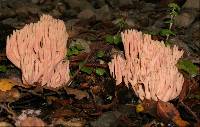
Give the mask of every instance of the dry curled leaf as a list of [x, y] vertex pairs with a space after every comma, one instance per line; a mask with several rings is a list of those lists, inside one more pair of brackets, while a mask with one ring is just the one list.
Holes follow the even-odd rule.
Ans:
[[62, 119], [58, 119], [55, 123], [56, 124], [60, 124], [67, 127], [84, 127], [86, 122], [85, 120], [81, 119], [71, 118], [73, 119], [71, 119], [68, 121], [66, 121]]
[[44, 127], [45, 126], [45, 122], [40, 119], [41, 118], [33, 117], [28, 117], [25, 119], [20, 121], [20, 127]]
[[13, 127], [13, 125], [9, 124], [11, 123], [5, 122], [0, 122], [0, 127]]
[[177, 126], [185, 127], [189, 125], [190, 124], [186, 121], [182, 120], [178, 111], [174, 106], [174, 105], [168, 102], [158, 101], [157, 104], [157, 115], [166, 122], [168, 122], [172, 120]]
[[12, 89], [10, 90], [5, 92], [1, 91], [0, 92], [0, 102], [13, 102], [19, 99], [21, 95], [20, 96], [20, 92], [16, 89]]
[[67, 117], [71, 117], [76, 115], [78, 113], [73, 112], [72, 110], [66, 109], [59, 109], [55, 111], [53, 117], [56, 118]]
[[70, 88], [69, 87], [64, 90], [68, 93], [66, 94], [75, 95], [75, 99], [81, 100], [82, 99], [86, 97], [87, 99], [89, 96], [89, 94], [87, 92], [76, 89]]
[[12, 80], [8, 79], [0, 79], [0, 91], [4, 91], [3, 92], [11, 90], [14, 85], [14, 82]]

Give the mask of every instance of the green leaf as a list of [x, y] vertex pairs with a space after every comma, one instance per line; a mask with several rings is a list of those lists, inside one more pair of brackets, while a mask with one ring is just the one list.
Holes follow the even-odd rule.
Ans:
[[179, 15], [178, 14], [176, 11], [172, 11], [171, 13], [170, 11], [170, 15], [175, 16]]
[[175, 35], [176, 35], [174, 32], [168, 29], [162, 29], [160, 32], [161, 37], [162, 36]]
[[83, 72], [88, 73], [86, 74], [91, 74], [93, 72], [93, 68], [89, 67], [87, 67], [83, 66], [83, 68], [82, 66], [80, 70]]
[[67, 56], [77, 55], [81, 52], [79, 50], [74, 47], [70, 48], [67, 52]]
[[170, 3], [168, 6], [169, 8], [174, 9], [178, 11], [180, 11], [180, 9], [179, 5], [178, 5], [175, 3]]
[[79, 45], [78, 43], [74, 45], [75, 48], [80, 51], [84, 50], [84, 48], [80, 43]]
[[0, 72], [6, 72], [7, 71], [7, 67], [3, 65], [0, 65]]
[[101, 50], [99, 51], [98, 51], [96, 55], [98, 58], [103, 58], [101, 57], [105, 56], [105, 52]]
[[194, 76], [198, 75], [198, 67], [191, 62], [192, 61], [186, 60], [180, 60], [177, 65], [178, 65], [178, 68], [188, 73], [191, 77], [196, 77]]
[[105, 74], [106, 70], [102, 68], [96, 68], [95, 72], [96, 72], [97, 75], [101, 76]]
[[144, 31], [145, 34], [154, 35], [158, 35], [158, 33], [154, 31]]
[[113, 41], [115, 45], [116, 43], [116, 45], [120, 43], [121, 42], [122, 42], [121, 36], [120, 35], [116, 35], [114, 36], [113, 37]]
[[113, 44], [114, 40], [112, 35], [106, 35], [105, 40], [107, 43], [112, 44]]
[[174, 43], [170, 41], [166, 41], [165, 44], [166, 46], [170, 46]]
[[172, 20], [168, 20], [164, 21], [164, 23], [169, 24], [175, 22]]

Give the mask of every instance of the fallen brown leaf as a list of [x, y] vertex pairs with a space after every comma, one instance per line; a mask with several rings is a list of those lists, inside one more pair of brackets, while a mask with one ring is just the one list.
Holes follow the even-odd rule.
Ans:
[[78, 113], [73, 112], [72, 110], [64, 109], [58, 109], [58, 111], [57, 109], [53, 115], [54, 118], [69, 117], [74, 116]]
[[28, 117], [25, 119], [20, 121], [20, 127], [44, 127], [46, 125], [44, 121], [43, 122], [40, 118], [34, 117]]
[[12, 88], [11, 90], [5, 92], [1, 91], [0, 92], [0, 102], [13, 102], [19, 99], [21, 95], [20, 96], [20, 92], [16, 89]]
[[86, 97], [87, 99], [89, 96], [89, 94], [87, 92], [80, 90], [67, 87], [66, 89], [65, 87], [65, 91], [68, 93], [66, 94], [75, 95], [75, 99], [81, 100], [82, 99]]
[[11, 90], [14, 85], [14, 82], [12, 80], [8, 79], [0, 79], [0, 91], [6, 92], [7, 91]]
[[184, 127], [188, 126], [190, 124], [186, 121], [182, 120], [178, 111], [174, 106], [174, 105], [168, 102], [158, 101], [157, 104], [157, 114], [163, 121], [167, 123], [172, 120], [177, 126]]
[[56, 121], [55, 121], [54, 125], [58, 125], [56, 124], [62, 125], [68, 127], [84, 127], [86, 122], [85, 120], [74, 118], [73, 118], [68, 121], [62, 120], [64, 119], [59, 119]]

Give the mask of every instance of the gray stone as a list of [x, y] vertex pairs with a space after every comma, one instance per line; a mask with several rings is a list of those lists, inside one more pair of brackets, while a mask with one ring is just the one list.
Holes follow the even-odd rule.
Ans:
[[3, 19], [15, 16], [16, 15], [15, 11], [9, 8], [2, 8], [4, 9], [0, 8], [0, 20]]
[[113, 7], [117, 7], [119, 4], [119, 0], [109, 0], [107, 1], [109, 4], [110, 5]]
[[40, 3], [40, 0], [31, 0], [32, 3], [36, 4]]
[[41, 13], [40, 7], [36, 5], [32, 4], [26, 4], [22, 6], [18, 6], [16, 9], [16, 14], [21, 15], [37, 14], [39, 14]]
[[50, 15], [51, 15], [56, 18], [58, 18], [62, 16], [62, 12], [61, 14], [57, 9], [53, 9], [50, 13]]
[[67, 9], [64, 3], [60, 2], [58, 2], [56, 6], [56, 8], [60, 13], [64, 13]]
[[200, 26], [200, 21], [197, 21], [193, 23], [186, 33], [187, 33], [187, 38], [191, 40], [187, 41], [190, 42], [190, 46], [194, 51], [195, 49], [197, 53], [198, 51], [200, 56], [200, 32], [199, 34]]
[[200, 7], [200, 0], [187, 0], [185, 4], [184, 3], [183, 8], [196, 9], [198, 9], [199, 11]]
[[67, 20], [66, 24], [70, 27], [75, 26], [75, 24], [80, 20], [78, 19], [69, 19], [71, 20]]
[[[125, 20], [125, 22], [127, 25], [132, 27], [136, 25], [136, 21], [134, 17], [133, 19], [132, 17], [133, 16], [129, 17]], [[116, 25], [117, 25], [117, 24], [119, 21], [119, 19], [115, 19], [117, 20], [113, 20], [112, 23]]]
[[93, 9], [92, 5], [87, 1], [85, 0], [64, 0], [64, 2], [68, 4], [70, 7], [70, 8], [75, 9], [79, 9], [80, 11], [86, 9]]
[[2, 20], [3, 25], [4, 24], [9, 25], [15, 28], [21, 29], [25, 24], [24, 22], [17, 21], [19, 20], [16, 18], [8, 18], [4, 20]]
[[96, 0], [96, 5], [99, 7], [101, 7], [105, 5], [105, 3], [106, 5], [105, 0]]
[[106, 5], [104, 6], [99, 9], [97, 9], [95, 10], [96, 14], [96, 19], [99, 20], [108, 20], [112, 19], [111, 15], [112, 17], [111, 12], [108, 6], [109, 5]]
[[177, 16], [175, 18], [175, 25], [179, 27], [186, 27], [190, 26], [193, 21], [194, 21], [197, 15], [196, 11], [190, 11], [186, 12], [183, 12]]
[[82, 11], [78, 14], [78, 18], [81, 19], [89, 19], [95, 16], [95, 13], [90, 9], [86, 9]]
[[173, 45], [177, 45], [179, 48], [185, 50], [183, 51], [187, 53], [191, 52], [191, 51], [187, 44], [181, 39], [185, 38], [182, 36], [173, 36], [175, 37], [171, 37], [169, 40], [169, 43], [170, 41]]
[[74, 9], [67, 9], [69, 10], [65, 10], [63, 14], [64, 14], [65, 17], [72, 18], [77, 16], [78, 14], [78, 12]]
[[118, 120], [121, 115], [121, 113], [117, 111], [110, 111], [108, 112], [107, 112], [103, 114], [95, 121], [91, 122], [91, 125], [94, 127], [117, 127], [118, 125]]
[[119, 5], [120, 7], [129, 5], [130, 7], [133, 3], [132, 0], [119, 0], [118, 3], [119, 1]]

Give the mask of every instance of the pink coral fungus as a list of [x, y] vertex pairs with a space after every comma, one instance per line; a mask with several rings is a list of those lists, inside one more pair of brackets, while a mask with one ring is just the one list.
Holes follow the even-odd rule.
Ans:
[[122, 77], [126, 85], [130, 83], [135, 92], [139, 97], [142, 101], [145, 97], [147, 99], [167, 101], [171, 100], [175, 98], [179, 95], [183, 85], [184, 79], [181, 73], [179, 73], [177, 67], [176, 69], [176, 64], [181, 56], [183, 55], [183, 51], [180, 51], [175, 45], [172, 49], [168, 46], [165, 46], [164, 42], [160, 42], [158, 41], [152, 40], [150, 35], [144, 34], [135, 30], [128, 30], [121, 34], [124, 47], [125, 51], [125, 59], [119, 55], [115, 55], [113, 60], [109, 63], [109, 67], [111, 72], [116, 79], [117, 85], [122, 82]]
[[65, 25], [63, 21], [55, 19], [48, 15], [43, 15], [37, 23], [33, 23], [26, 25], [23, 29], [14, 31], [12, 35], [7, 38], [6, 54], [9, 60], [16, 66], [21, 69], [22, 73], [22, 77], [23, 83], [29, 85], [38, 84], [44, 86], [55, 88], [61, 86], [69, 80], [69, 61], [64, 61], [65, 55], [67, 50], [66, 46], [68, 38], [68, 34], [66, 31]]

